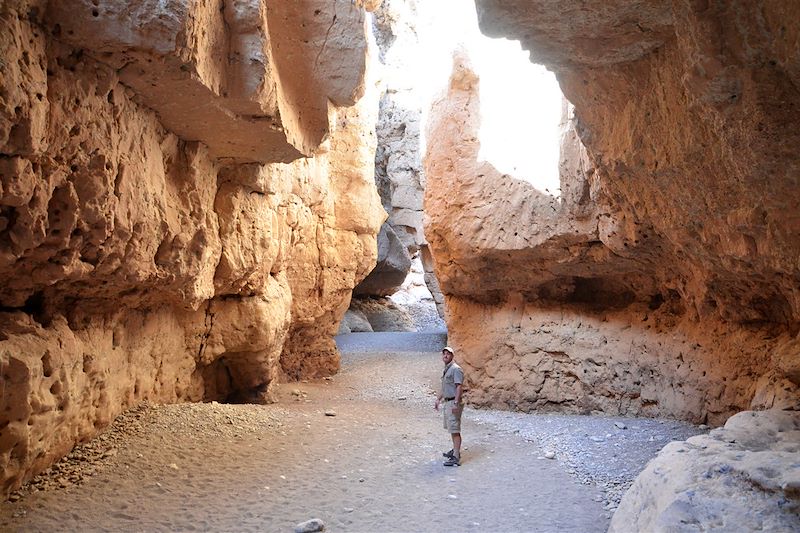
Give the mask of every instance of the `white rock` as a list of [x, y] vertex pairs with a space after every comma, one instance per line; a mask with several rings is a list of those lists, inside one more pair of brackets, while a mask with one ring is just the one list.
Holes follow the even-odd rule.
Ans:
[[555, 459], [556, 456], [554, 452], [550, 451], [547, 451], [543, 454], [546, 459]]
[[689, 438], [687, 442], [668, 443], [637, 478], [622, 500], [609, 527], [611, 533], [634, 531], [679, 531], [716, 529], [734, 531], [800, 531], [800, 519], [795, 506], [786, 504], [797, 500], [795, 487], [800, 485], [796, 449], [800, 426], [800, 412], [776, 410], [743, 412], [729, 418], [724, 427], [715, 429], [710, 436], [705, 434]]
[[295, 533], [313, 533], [323, 531], [325, 527], [324, 523], [321, 519], [314, 518], [296, 525], [294, 529]]

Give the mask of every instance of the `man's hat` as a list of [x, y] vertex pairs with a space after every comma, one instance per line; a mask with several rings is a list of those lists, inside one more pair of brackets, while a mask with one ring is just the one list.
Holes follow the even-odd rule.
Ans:
[[454, 354], [454, 352], [453, 348], [447, 346], [443, 348], [442, 351], [447, 351], [451, 353], [452, 354]]

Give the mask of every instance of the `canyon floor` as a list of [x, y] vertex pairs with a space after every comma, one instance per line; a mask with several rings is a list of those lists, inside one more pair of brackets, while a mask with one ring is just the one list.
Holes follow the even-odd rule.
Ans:
[[0, 505], [0, 528], [4, 531], [160, 531], [293, 531], [296, 524], [316, 517], [325, 522], [327, 531], [605, 531], [620, 495], [643, 466], [669, 439], [684, 439], [702, 429], [672, 421], [580, 416], [521, 414], [465, 409], [463, 430], [465, 445], [461, 467], [443, 467], [441, 453], [450, 447], [440, 416], [432, 407], [440, 369], [440, 334], [351, 334], [339, 340], [343, 353], [342, 372], [331, 379], [280, 385], [277, 405], [188, 404], [163, 406], [145, 405], [123, 414], [108, 431], [91, 442], [76, 448], [68, 457]]

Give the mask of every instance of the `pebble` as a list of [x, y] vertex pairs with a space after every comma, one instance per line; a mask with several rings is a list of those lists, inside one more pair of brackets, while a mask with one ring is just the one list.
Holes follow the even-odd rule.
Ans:
[[334, 417], [336, 416], [336, 412], [334, 410], [330, 409], [324, 412], [324, 415], [330, 417]]
[[593, 436], [589, 438], [594, 442], [599, 443], [605, 442], [605, 438], [598, 436]]
[[294, 529], [295, 533], [313, 533], [318, 532], [324, 530], [325, 526], [324, 522], [320, 519], [314, 518], [301, 523], [297, 524]]
[[350, 513], [354, 511], [354, 508], [345, 507], [344, 509], [343, 509], [345, 513]]
[[458, 496], [454, 494], [449, 494], [448, 497], [450, 499], [458, 499]]
[[621, 430], [627, 429], [627, 425], [621, 422], [615, 422], [614, 425], [619, 429], [623, 429]]
[[555, 459], [556, 456], [554, 452], [550, 451], [546, 451], [543, 455], [545, 459]]

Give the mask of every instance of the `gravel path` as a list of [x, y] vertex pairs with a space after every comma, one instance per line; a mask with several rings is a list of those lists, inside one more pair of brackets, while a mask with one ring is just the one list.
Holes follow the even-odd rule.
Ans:
[[[431, 408], [441, 366], [438, 353], [382, 349], [393, 339], [407, 348], [419, 343], [430, 347], [432, 337], [407, 338], [400, 334], [379, 334], [370, 338], [338, 339], [344, 351], [342, 372], [331, 379], [280, 386], [278, 404], [269, 406], [206, 404], [143, 406], [124, 414], [105, 435], [75, 450], [72, 454], [0, 507], [0, 531], [193, 531], [292, 531], [296, 524], [315, 517], [324, 520], [327, 531], [605, 531], [619, 491], [667, 439], [699, 431], [683, 424], [648, 420], [520, 414], [466, 409], [464, 416], [465, 449], [461, 468], [442, 467], [441, 451], [449, 447], [449, 438], [441, 428], [440, 415]], [[365, 351], [372, 340], [380, 349]]]

